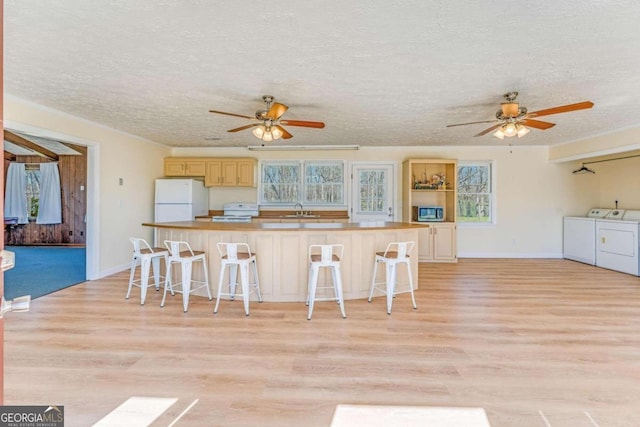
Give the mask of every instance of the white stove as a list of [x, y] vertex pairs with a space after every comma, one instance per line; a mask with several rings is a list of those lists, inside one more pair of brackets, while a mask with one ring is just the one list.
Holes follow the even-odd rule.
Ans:
[[246, 223], [251, 222], [253, 216], [259, 216], [259, 208], [257, 203], [235, 202], [237, 203], [228, 203], [224, 204], [224, 215], [212, 217], [212, 222], [221, 222]]

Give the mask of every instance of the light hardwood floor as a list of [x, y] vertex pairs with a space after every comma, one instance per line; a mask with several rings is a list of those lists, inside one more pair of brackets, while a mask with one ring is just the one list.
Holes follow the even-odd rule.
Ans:
[[175, 426], [329, 426], [336, 404], [405, 405], [485, 408], [492, 426], [640, 426], [640, 278], [565, 260], [486, 260], [462, 259], [456, 264], [420, 264], [420, 290], [416, 292], [418, 310], [412, 310], [408, 293], [395, 298], [392, 316], [386, 315], [384, 299], [346, 301], [347, 319], [342, 319], [335, 303], [317, 302], [311, 322], [306, 320], [306, 305], [299, 303], [251, 303], [251, 316], [245, 318], [241, 302], [222, 301], [218, 316], [212, 315], [214, 301], [193, 296], [187, 314], [182, 312], [179, 294], [160, 309], [161, 292], [150, 291], [145, 306], [139, 306], [139, 291], [126, 301], [127, 272], [75, 286], [33, 301], [31, 313], [10, 313], [5, 320], [5, 404], [64, 404], [67, 426], [90, 426], [131, 396], [175, 397], [179, 400], [152, 425], [167, 426], [196, 399], [200, 399]]

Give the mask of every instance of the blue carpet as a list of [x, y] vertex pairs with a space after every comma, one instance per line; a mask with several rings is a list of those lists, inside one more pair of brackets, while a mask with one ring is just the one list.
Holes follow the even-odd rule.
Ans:
[[10, 300], [21, 295], [31, 295], [32, 300], [86, 280], [86, 259], [84, 247], [8, 246], [4, 249], [15, 253], [15, 267], [4, 272], [5, 299]]

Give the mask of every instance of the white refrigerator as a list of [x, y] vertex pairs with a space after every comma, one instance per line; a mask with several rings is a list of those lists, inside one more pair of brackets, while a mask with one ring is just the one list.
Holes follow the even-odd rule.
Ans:
[[204, 186], [202, 181], [191, 179], [157, 179], [155, 186], [155, 209], [154, 222], [194, 221], [196, 215], [208, 215], [209, 205], [209, 191]]

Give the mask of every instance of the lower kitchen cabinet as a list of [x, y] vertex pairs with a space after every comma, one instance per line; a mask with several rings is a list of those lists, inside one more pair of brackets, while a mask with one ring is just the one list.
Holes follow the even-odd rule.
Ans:
[[418, 258], [420, 262], [457, 262], [457, 247], [456, 243], [457, 239], [456, 227], [455, 223], [433, 223], [419, 231], [418, 254]]

